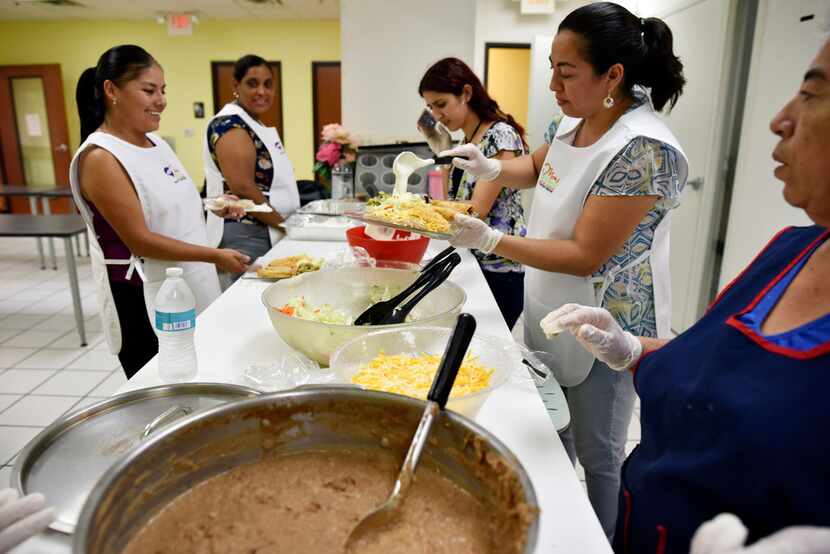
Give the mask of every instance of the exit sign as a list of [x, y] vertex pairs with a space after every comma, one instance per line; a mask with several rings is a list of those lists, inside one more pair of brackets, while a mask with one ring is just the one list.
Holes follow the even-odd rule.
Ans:
[[185, 36], [192, 35], [193, 25], [193, 19], [191, 14], [170, 14], [166, 15], [167, 23], [168, 36]]

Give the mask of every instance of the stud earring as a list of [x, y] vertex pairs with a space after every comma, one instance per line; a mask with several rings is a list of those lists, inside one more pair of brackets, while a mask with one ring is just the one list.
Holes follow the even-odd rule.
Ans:
[[238, 93], [235, 91], [234, 90], [233, 97], [234, 99], [238, 99], [239, 97]]
[[615, 103], [615, 101], [613, 97], [611, 97], [610, 92], [607, 97], [603, 99], [603, 106], [607, 109], [609, 109], [613, 107]]
[[115, 98], [113, 98], [112, 103], [114, 105], [118, 104], [117, 103], [117, 99]]

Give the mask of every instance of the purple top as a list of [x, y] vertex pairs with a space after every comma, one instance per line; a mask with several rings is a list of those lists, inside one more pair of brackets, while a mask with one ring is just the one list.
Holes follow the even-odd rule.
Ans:
[[[105, 259], [123, 259], [128, 260], [131, 256], [131, 252], [123, 241], [93, 203], [87, 200], [88, 205], [92, 213], [93, 227], [99, 244], [103, 252]], [[107, 265], [107, 271], [110, 283], [125, 283], [141, 287], [142, 281], [135, 271], [130, 279], [126, 279], [128, 264]]]

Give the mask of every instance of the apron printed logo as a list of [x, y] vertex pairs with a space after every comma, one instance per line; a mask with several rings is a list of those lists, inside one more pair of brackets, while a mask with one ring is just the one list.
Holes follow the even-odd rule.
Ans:
[[173, 183], [177, 183], [186, 179], [184, 173], [172, 166], [166, 166], [163, 170], [165, 174], [173, 180]]
[[540, 171], [539, 178], [539, 184], [549, 192], [554, 192], [559, 183], [559, 178], [555, 171], [548, 161], [545, 161]]

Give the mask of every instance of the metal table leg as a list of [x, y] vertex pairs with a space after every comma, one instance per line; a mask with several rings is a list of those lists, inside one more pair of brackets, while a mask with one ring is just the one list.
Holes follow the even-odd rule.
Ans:
[[[53, 269], [58, 270], [57, 265], [54, 244], [53, 238], [49, 236], [48, 241], [49, 250]], [[43, 215], [51, 215], [51, 211], [48, 197], [42, 197]]]
[[[42, 239], [39, 237], [36, 238], [37, 249], [39, 257], [42, 270], [46, 269], [43, 248]], [[32, 215], [37, 215], [38, 211], [36, 198], [31, 196], [27, 199], [29, 200], [30, 208]]]
[[64, 237], [64, 245], [66, 253], [67, 269], [69, 278], [76, 324], [80, 336], [82, 348], [87, 346], [83, 314], [81, 303], [75, 258], [73, 250], [72, 237]]

